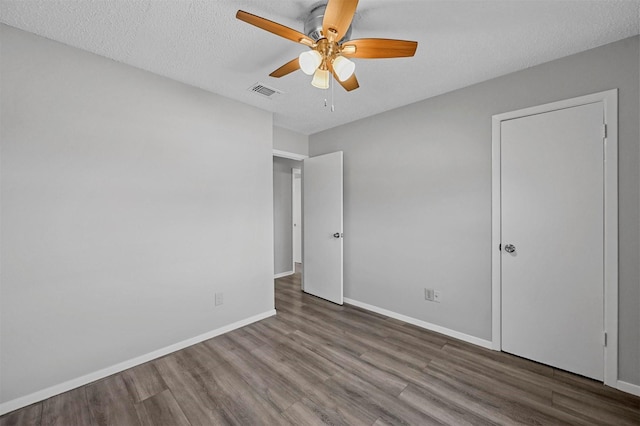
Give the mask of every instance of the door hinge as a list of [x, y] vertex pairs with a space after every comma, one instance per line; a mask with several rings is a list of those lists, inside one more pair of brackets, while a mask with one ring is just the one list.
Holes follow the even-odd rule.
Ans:
[[499, 248], [498, 248], [500, 252], [501, 250], [501, 244], [499, 244]]
[[603, 124], [602, 127], [602, 135], [603, 139], [606, 139], [607, 137], [607, 124]]
[[607, 334], [605, 331], [603, 334], [603, 346], [607, 347]]

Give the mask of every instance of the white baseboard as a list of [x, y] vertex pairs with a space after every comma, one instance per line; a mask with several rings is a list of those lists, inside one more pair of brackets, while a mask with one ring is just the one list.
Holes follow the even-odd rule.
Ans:
[[638, 396], [640, 396], [640, 385], [637, 385], [622, 381], [618, 380], [617, 383], [617, 389], [624, 392], [632, 394]]
[[47, 388], [22, 397], [17, 398], [0, 404], [0, 415], [7, 413], [54, 396], [90, 383], [171, 353], [190, 346], [272, 316], [276, 314], [276, 310], [273, 309], [268, 311], [233, 323], [208, 332], [182, 341], [140, 356], [91, 373]]
[[274, 275], [274, 279], [276, 279], [292, 275], [296, 272], [293, 271], [289, 271], [280, 273]]
[[492, 349], [492, 343], [493, 342], [455, 331], [447, 328], [410, 317], [404, 315], [362, 302], [347, 298], [344, 298], [344, 302], [361, 308], [412, 324], [419, 327], [445, 335], [451, 337], [479, 346], [489, 349]]

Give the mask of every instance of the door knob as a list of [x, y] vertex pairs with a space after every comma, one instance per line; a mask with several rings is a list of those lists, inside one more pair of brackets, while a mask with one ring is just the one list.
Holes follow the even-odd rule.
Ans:
[[506, 246], [505, 244], [505, 251], [508, 253], [514, 253], [516, 251], [516, 247], [515, 246], [511, 244], [507, 244]]
[[342, 233], [334, 233], [333, 236], [335, 238], [340, 238], [342, 237]]

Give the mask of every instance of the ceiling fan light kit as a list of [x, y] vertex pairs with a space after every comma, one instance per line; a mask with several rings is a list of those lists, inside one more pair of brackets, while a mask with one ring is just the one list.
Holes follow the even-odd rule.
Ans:
[[299, 55], [299, 64], [301, 69], [305, 74], [309, 75], [313, 75], [318, 67], [321, 65], [323, 59], [321, 55], [318, 51], [314, 50], [310, 50], [304, 52]]
[[320, 5], [312, 10], [305, 22], [306, 35], [288, 27], [241, 10], [237, 11], [236, 18], [282, 37], [311, 48], [271, 73], [272, 77], [279, 78], [299, 69], [308, 75], [313, 75], [312, 86], [322, 89], [328, 89], [331, 74], [345, 90], [350, 91], [358, 88], [359, 84], [355, 75], [355, 63], [347, 58], [366, 59], [408, 57], [413, 56], [417, 48], [417, 42], [401, 40], [379, 39], [374, 38], [350, 40], [351, 25], [359, 0], [329, 0], [326, 5]]
[[325, 69], [318, 68], [315, 72], [311, 84], [315, 87], [321, 89], [329, 89], [329, 71]]
[[354, 74], [355, 68], [355, 64], [351, 61], [343, 56], [337, 56], [333, 61], [333, 68], [340, 82], [344, 82]]

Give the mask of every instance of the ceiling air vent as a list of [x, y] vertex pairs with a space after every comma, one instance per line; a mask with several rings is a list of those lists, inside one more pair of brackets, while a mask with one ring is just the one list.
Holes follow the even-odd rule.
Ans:
[[282, 94], [283, 92], [279, 90], [265, 85], [261, 83], [256, 83], [251, 86], [248, 90], [258, 94], [264, 97], [271, 99], [275, 98]]

